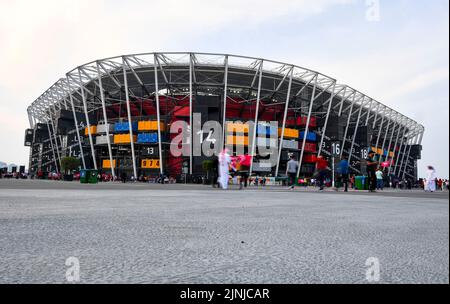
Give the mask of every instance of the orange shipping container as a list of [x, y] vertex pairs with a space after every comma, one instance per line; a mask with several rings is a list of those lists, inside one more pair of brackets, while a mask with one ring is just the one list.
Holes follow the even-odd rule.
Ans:
[[238, 123], [234, 123], [228, 122], [227, 125], [227, 132], [232, 133], [248, 133], [249, 131], [249, 126], [248, 124]]
[[[158, 130], [158, 122], [156, 121], [139, 121], [138, 124], [138, 130], [141, 131], [153, 131]], [[164, 130], [165, 126], [163, 122], [160, 122], [160, 130]]]
[[[295, 129], [293, 129], [285, 128], [284, 133], [284, 138], [298, 138], [299, 136], [299, 131]], [[282, 130], [282, 128], [279, 128], [278, 131], [278, 135], [281, 136]]]
[[[90, 126], [90, 128], [91, 135], [94, 134], [98, 133], [97, 132], [97, 128], [94, 124], [94, 126]], [[87, 126], [85, 129], [85, 135], [88, 136], [89, 134], [89, 130], [87, 129], [89, 129]]]
[[[121, 144], [130, 143], [130, 135], [129, 133], [127, 134], [115, 134], [114, 137], [114, 144]], [[137, 136], [135, 135], [133, 135], [133, 142], [136, 142]]]
[[[109, 159], [105, 159], [104, 161], [103, 159], [102, 166], [104, 168], [111, 168], [111, 164]], [[115, 169], [116, 165], [116, 160], [113, 160], [113, 166]]]
[[228, 135], [227, 138], [227, 145], [236, 145], [243, 146], [241, 145], [248, 146], [249, 144], [249, 140], [247, 136], [236, 136]]

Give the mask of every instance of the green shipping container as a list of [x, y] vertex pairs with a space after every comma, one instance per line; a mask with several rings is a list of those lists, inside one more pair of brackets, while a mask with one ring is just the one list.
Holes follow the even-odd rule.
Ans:
[[96, 170], [89, 170], [89, 174], [88, 183], [91, 184], [97, 184], [98, 182], [98, 171]]
[[82, 169], [81, 171], [80, 169], [80, 183], [88, 183], [89, 181], [90, 170], [86, 170]]
[[368, 190], [369, 182], [369, 181], [368, 177], [364, 176], [356, 176], [355, 179], [355, 186], [357, 190]]

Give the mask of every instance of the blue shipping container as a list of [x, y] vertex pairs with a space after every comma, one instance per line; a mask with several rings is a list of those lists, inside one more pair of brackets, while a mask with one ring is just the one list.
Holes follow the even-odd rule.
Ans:
[[[114, 131], [117, 132], [129, 132], [129, 125], [128, 121], [124, 121], [126, 122], [119, 122], [115, 123], [114, 127]], [[132, 122], [132, 129], [133, 131], [137, 131], [138, 127], [138, 123], [136, 122]]]
[[[306, 139], [308, 141], [315, 141], [313, 142], [317, 141], [317, 134], [313, 132], [308, 132]], [[303, 130], [301, 133], [300, 131], [300, 135], [299, 139], [302, 140], [304, 139], [305, 132]]]
[[138, 133], [137, 142], [140, 143], [157, 143], [158, 141], [158, 134], [156, 133], [140, 133], [139, 135]]

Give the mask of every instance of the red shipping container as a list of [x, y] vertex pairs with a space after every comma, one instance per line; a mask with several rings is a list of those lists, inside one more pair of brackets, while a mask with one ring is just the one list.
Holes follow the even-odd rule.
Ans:
[[306, 154], [308, 155], [304, 155], [303, 160], [304, 163], [316, 163], [317, 159], [317, 156], [314, 154]]
[[[300, 126], [306, 126], [307, 121], [307, 117], [306, 116], [302, 116], [297, 118], [297, 125]], [[311, 117], [309, 127], [316, 127], [317, 125], [317, 121], [316, 117]]]
[[313, 143], [305, 143], [305, 147], [304, 151], [306, 152], [310, 152], [315, 153], [317, 148], [317, 144]]

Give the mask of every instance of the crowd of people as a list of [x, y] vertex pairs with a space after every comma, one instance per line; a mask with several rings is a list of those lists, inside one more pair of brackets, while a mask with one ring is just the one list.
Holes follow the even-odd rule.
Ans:
[[[358, 176], [351, 174], [348, 159], [344, 156], [338, 161], [335, 175], [330, 167], [334, 168], [324, 156], [318, 156], [315, 165], [315, 169], [311, 178], [297, 179], [299, 162], [292, 154], [286, 164], [286, 183], [290, 190], [295, 190], [295, 185], [310, 186], [316, 186], [321, 191], [334, 185], [334, 189], [338, 191], [342, 187], [345, 192], [356, 188], [359, 182], [359, 190], [367, 188], [369, 192], [383, 191], [385, 188], [409, 190], [415, 188], [422, 189], [427, 192], [444, 191], [449, 191], [449, 179], [438, 178], [434, 166], [427, 166], [427, 178], [416, 181], [409, 179], [402, 179], [392, 174], [376, 160], [374, 152], [369, 152], [366, 162], [367, 176]], [[231, 156], [228, 149], [224, 149], [218, 156], [213, 158], [212, 172], [212, 186], [224, 189], [228, 188], [231, 179], [234, 184], [238, 184], [241, 190], [251, 185], [256, 186], [265, 186], [268, 179], [264, 176], [249, 176], [252, 159], [249, 155]], [[166, 174], [161, 174], [154, 176], [149, 176], [142, 174], [137, 177], [127, 175], [126, 171], [121, 171], [114, 177], [109, 173], [99, 172], [97, 178], [99, 182], [109, 182], [120, 181], [125, 184], [127, 181], [151, 183], [176, 183], [176, 179]], [[56, 180], [64, 180], [64, 175], [54, 172], [46, 173], [39, 171], [34, 174], [0, 172], [0, 178], [32, 178]], [[78, 180], [81, 173], [74, 173], [73, 179]], [[211, 179], [201, 179], [204, 183]]]
[[[357, 179], [359, 178], [363, 189], [367, 188], [369, 192], [383, 191], [385, 188], [409, 190], [417, 187], [429, 192], [449, 190], [449, 180], [445, 179], [437, 179], [435, 169], [431, 166], [428, 167], [428, 171], [427, 178], [416, 181], [406, 178], [402, 179], [390, 173], [386, 167], [381, 166], [379, 162], [375, 160], [375, 153], [371, 151], [366, 159], [367, 176], [358, 176], [350, 174], [349, 163], [345, 156], [340, 159], [337, 167], [336, 174], [332, 174], [330, 162], [323, 156], [318, 156], [315, 165], [315, 172], [310, 180], [302, 179], [302, 184], [317, 186], [321, 192], [327, 187], [334, 185], [334, 189], [338, 191], [342, 187], [345, 192], [357, 188]], [[228, 149], [224, 149], [214, 161], [213, 178], [213, 186], [227, 189], [230, 179], [239, 179], [240, 190], [250, 185], [266, 185], [266, 177], [249, 177], [249, 168], [252, 160], [241, 156], [235, 157], [230, 156]], [[298, 162], [292, 154], [289, 160], [286, 164], [286, 169], [287, 181], [289, 189], [294, 190], [295, 186], [298, 182], [297, 178], [298, 172]], [[334, 181], [331, 179], [335, 177]]]

